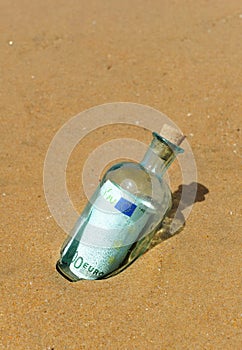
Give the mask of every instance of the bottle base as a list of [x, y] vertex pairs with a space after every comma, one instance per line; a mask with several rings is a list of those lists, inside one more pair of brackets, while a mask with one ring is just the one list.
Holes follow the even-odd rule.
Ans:
[[70, 282], [76, 282], [80, 280], [82, 280], [76, 276], [72, 273], [68, 267], [69, 266], [65, 266], [59, 259], [56, 264], [56, 270], [65, 278]]

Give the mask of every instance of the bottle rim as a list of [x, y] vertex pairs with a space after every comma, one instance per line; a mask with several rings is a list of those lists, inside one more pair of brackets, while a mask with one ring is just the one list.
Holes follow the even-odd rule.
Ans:
[[184, 153], [184, 149], [174, 144], [162, 136], [157, 133], [158, 132], [153, 132], [152, 135], [161, 142], [166, 144], [175, 154]]

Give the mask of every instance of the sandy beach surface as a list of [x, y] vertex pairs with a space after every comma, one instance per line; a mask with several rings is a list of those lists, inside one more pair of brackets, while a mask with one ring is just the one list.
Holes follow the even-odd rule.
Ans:
[[[242, 14], [241, 1], [169, 0], [77, 1], [0, 0], [0, 94], [1, 136], [1, 336], [0, 349], [80, 350], [84, 349], [178, 349], [223, 349], [240, 350], [242, 345], [241, 326], [241, 160], [242, 155], [241, 136], [241, 82], [242, 43], [241, 36]], [[55, 266], [66, 233], [57, 225], [48, 208], [43, 190], [43, 169], [45, 156], [52, 139], [60, 128], [75, 115], [91, 107], [105, 103], [122, 101], [148, 105], [168, 115], [187, 136], [196, 160], [200, 192], [185, 226], [181, 232], [151, 249], [121, 274], [107, 280], [70, 283], [56, 271]], [[68, 188], [74, 204], [80, 212], [86, 201], [80, 185], [83, 162], [96, 147], [115, 137], [134, 137], [148, 144], [151, 136], [141, 128], [125, 129], [118, 125], [97, 130], [86, 137], [73, 153], [67, 171]], [[178, 187], [182, 182], [176, 176], [177, 162], [172, 173]]]

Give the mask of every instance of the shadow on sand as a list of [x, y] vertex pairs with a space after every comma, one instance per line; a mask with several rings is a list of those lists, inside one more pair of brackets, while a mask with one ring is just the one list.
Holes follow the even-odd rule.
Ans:
[[[147, 251], [151, 250], [154, 247], [163, 241], [172, 237], [182, 231], [185, 225], [185, 219], [182, 213], [183, 210], [197, 202], [205, 201], [205, 195], [210, 192], [205, 186], [196, 182], [194, 182], [188, 185], [180, 185], [176, 191], [172, 194], [172, 198], [173, 204], [171, 209], [161, 223], [160, 227], [155, 234], [153, 238]], [[186, 190], [187, 195], [183, 199], [182, 192]], [[194, 197], [194, 192], [196, 191], [195, 200]], [[177, 230], [173, 228], [177, 226]], [[171, 231], [171, 224], [173, 229]]]

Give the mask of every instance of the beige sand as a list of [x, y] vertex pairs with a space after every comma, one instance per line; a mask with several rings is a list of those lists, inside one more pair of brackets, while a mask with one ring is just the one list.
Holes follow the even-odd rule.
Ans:
[[[241, 276], [239, 272], [241, 253], [241, 89], [242, 42], [241, 38], [242, 10], [240, 0], [222, 1], [135, 0], [114, 1], [102, 0], [80, 1], [76, 0], [64, 1], [8, 1], [0, 0], [0, 17], [1, 185], [1, 295], [2, 349], [69, 349], [241, 349]], [[198, 170], [198, 182], [210, 191], [194, 205], [193, 210], [181, 233], [153, 248], [122, 274], [105, 281], [70, 283], [56, 272], [55, 265], [65, 234], [50, 216], [44, 195], [42, 177], [44, 160], [49, 145], [57, 130], [74, 115], [92, 106], [115, 101], [131, 101], [151, 106], [167, 114], [186, 134], [195, 154]], [[77, 164], [70, 163], [72, 169], [69, 173], [74, 202], [81, 208], [85, 202], [78, 194], [81, 167], [89, 152], [105, 141], [105, 134], [97, 132], [92, 144], [85, 142], [81, 150], [83, 158], [76, 157]], [[144, 140], [146, 136], [138, 129], [137, 136]]]

